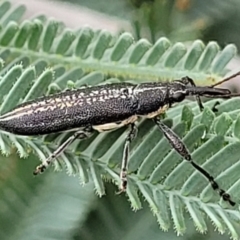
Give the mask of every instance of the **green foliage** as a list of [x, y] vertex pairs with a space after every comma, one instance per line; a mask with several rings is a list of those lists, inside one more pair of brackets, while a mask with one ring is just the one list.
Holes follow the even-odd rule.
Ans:
[[156, 42], [161, 37], [168, 37], [172, 42], [181, 41], [188, 41], [200, 38], [207, 42], [213, 39], [217, 40], [220, 45], [224, 46], [228, 43], [235, 43], [239, 49], [239, 30], [240, 2], [236, 0], [221, 1], [217, 0], [203, 0], [199, 1], [187, 0], [170, 0], [166, 1], [162, 0], [125, 0], [121, 1], [117, 0], [104, 0], [96, 2], [95, 0], [58, 0], [78, 4], [115, 17], [117, 16], [125, 20], [129, 19], [134, 30], [135, 36], [138, 39], [145, 37], [152, 42]]
[[[79, 87], [83, 85], [91, 85], [130, 80], [136, 82], [157, 80], [173, 80], [187, 75], [195, 79], [198, 84], [206, 84], [218, 81], [227, 71], [226, 66], [236, 53], [235, 45], [227, 45], [222, 51], [216, 42], [211, 42], [206, 46], [199, 40], [194, 41], [189, 47], [181, 43], [172, 44], [167, 38], [161, 38], [153, 45], [144, 39], [135, 42], [131, 34], [125, 33], [117, 37], [106, 31], [94, 31], [88, 27], [75, 31], [66, 28], [56, 20], [39, 18], [18, 22], [23, 13], [23, 7], [10, 7], [9, 1], [1, 2], [0, 11], [2, 29], [0, 35], [0, 56], [2, 60], [0, 75], [0, 113], [6, 112], [18, 104], [45, 94], [58, 92], [68, 87]], [[3, 230], [1, 239], [33, 239], [32, 227], [37, 233], [46, 238], [52, 235], [48, 227], [51, 223], [51, 216], [59, 216], [54, 227], [61, 230], [56, 238], [72, 239], [73, 234], [69, 228], [76, 228], [91, 209], [94, 198], [88, 190], [94, 187], [99, 197], [105, 194], [103, 179], [119, 184], [119, 169], [126, 132], [124, 128], [113, 132], [97, 134], [84, 141], [77, 141], [66, 150], [55, 164], [55, 170], [66, 169], [67, 173], [79, 177], [82, 184], [87, 182], [90, 188], [81, 190], [64, 174], [56, 173], [57, 177], [51, 177], [55, 173], [50, 173], [41, 180], [34, 180], [37, 186], [38, 192], [28, 190], [29, 179], [24, 181], [19, 187], [25, 189], [28, 199], [21, 199], [22, 196], [9, 181], [21, 182], [19, 175], [23, 176], [22, 172], [32, 172], [26, 161], [16, 164], [12, 161], [14, 168], [7, 177], [1, 180], [1, 201], [3, 212], [0, 221], [15, 213], [8, 205], [8, 200], [13, 194], [15, 200], [13, 204], [19, 215], [13, 217], [16, 224], [13, 233]], [[146, 200], [163, 231], [169, 230], [173, 226], [179, 236], [186, 231], [186, 213], [190, 217], [197, 230], [203, 234], [208, 230], [208, 218], [219, 232], [228, 232], [234, 240], [240, 238], [239, 222], [240, 218], [238, 207], [233, 208], [220, 200], [218, 194], [212, 190], [207, 181], [174, 151], [152, 121], [140, 121], [138, 136], [131, 146], [128, 180], [129, 184], [127, 194], [132, 208], [136, 210], [142, 208], [142, 198]], [[216, 100], [205, 103], [206, 108], [201, 114], [196, 103], [187, 101], [169, 110], [164, 122], [180, 136], [193, 154], [193, 159], [214, 175], [222, 188], [227, 189], [236, 201], [240, 198], [239, 163], [239, 108], [240, 98], [221, 101], [217, 115], [210, 111]], [[43, 137], [21, 137], [1, 132], [0, 137], [0, 147], [3, 155], [14, 156], [16, 150], [21, 158], [34, 155], [43, 160], [67, 137], [69, 133], [56, 134]], [[65, 200], [70, 206], [66, 218], [51, 205], [51, 201], [63, 205]], [[23, 216], [36, 216], [31, 226], [31, 220]], [[8, 161], [4, 159], [1, 164], [8, 166]], [[31, 207], [21, 207], [22, 201]], [[79, 207], [86, 208], [82, 216]], [[89, 202], [84, 205], [85, 195]], [[5, 195], [7, 190], [12, 194]], [[63, 230], [61, 226], [67, 226]]]
[[5, 169], [1, 168], [0, 203], [0, 216], [1, 228], [0, 239], [72, 239], [73, 235], [83, 225], [87, 214], [95, 207], [96, 198], [92, 190], [92, 183], [85, 187], [80, 187], [77, 178], [69, 177], [65, 174], [59, 173], [56, 175], [52, 173], [47, 174], [41, 178], [33, 178], [31, 174], [32, 169], [36, 163], [35, 157], [31, 156], [32, 160], [25, 164], [14, 155], [13, 158], [7, 158], [1, 157], [1, 163], [5, 164]]
[[[235, 43], [239, 49], [239, 30], [240, 2], [237, 0], [222, 1], [212, 0], [203, 0], [199, 1], [185, 0], [170, 0], [166, 1], [160, 0], [126, 0], [124, 1], [132, 3], [132, 12], [135, 13], [131, 15], [132, 24], [134, 27], [136, 38], [146, 37], [154, 42], [160, 37], [166, 37], [173, 41], [186, 41], [193, 40], [197, 38], [200, 38], [207, 42], [216, 39], [221, 46], [225, 46], [228, 43]], [[126, 11], [125, 9], [120, 8], [117, 12]], [[99, 4], [95, 4], [96, 9]], [[83, 0], [82, 2], [87, 5]]]

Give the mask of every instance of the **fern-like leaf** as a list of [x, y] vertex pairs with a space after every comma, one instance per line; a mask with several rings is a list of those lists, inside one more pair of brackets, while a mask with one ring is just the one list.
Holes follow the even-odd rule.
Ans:
[[[121, 77], [121, 79], [138, 79], [142, 81], [159, 80], [172, 80], [186, 75], [194, 78], [197, 83], [204, 84], [207, 82], [217, 81], [222, 76], [226, 74], [226, 64], [236, 55], [236, 49], [234, 45], [227, 45], [221, 52], [217, 43], [211, 41], [206, 47], [201, 40], [194, 41], [192, 45], [187, 47], [181, 43], [172, 44], [167, 38], [161, 38], [153, 45], [143, 38], [135, 42], [131, 34], [124, 33], [118, 37], [114, 36], [105, 30], [101, 31], [94, 31], [89, 28], [84, 28], [79, 31], [74, 31], [63, 27], [61, 23], [51, 19], [44, 22], [37, 18], [19, 23], [11, 21], [5, 24], [6, 21], [0, 22], [4, 27], [1, 31], [0, 38], [2, 57], [6, 64], [10, 64], [17, 59], [27, 55], [30, 65], [35, 61], [44, 60], [53, 66], [60, 65], [64, 65], [65, 71], [69, 71], [73, 68], [79, 67], [85, 74], [94, 71], [99, 71], [106, 76], [111, 77]], [[15, 9], [9, 9], [5, 14], [8, 20], [11, 11], [19, 12]], [[4, 1], [2, 5], [7, 4]]]
[[[200, 40], [196, 40], [190, 47], [180, 43], [172, 44], [167, 38], [161, 38], [153, 45], [144, 39], [134, 42], [133, 37], [128, 32], [116, 37], [106, 31], [94, 31], [89, 28], [84, 28], [79, 31], [74, 31], [67, 29], [56, 21], [51, 19], [41, 20], [37, 18], [20, 23], [16, 22], [11, 14], [14, 10], [19, 18], [21, 11], [9, 7], [0, 23], [5, 27], [1, 29], [0, 40], [0, 56], [5, 63], [0, 72], [0, 112], [4, 113], [20, 103], [43, 95], [61, 91], [68, 87], [79, 87], [86, 84], [91, 85], [127, 80], [135, 82], [155, 80], [168, 80], [177, 79], [186, 75], [192, 77], [199, 84], [205, 84], [216, 81], [223, 75], [227, 73], [226, 65], [234, 57], [236, 50], [235, 45], [228, 45], [221, 51], [217, 43], [212, 42], [205, 46]], [[142, 207], [141, 195], [145, 198], [163, 230], [168, 230], [173, 224], [178, 234], [182, 234], [186, 231], [185, 208], [199, 232], [206, 232], [207, 228], [206, 215], [220, 232], [228, 231], [234, 239], [239, 239], [240, 235], [238, 226], [240, 219], [238, 207], [233, 208], [221, 201], [218, 195], [210, 187], [207, 181], [200, 175], [170, 147], [167, 141], [154, 125], [152, 121], [140, 121], [137, 139], [131, 145], [131, 150], [128, 175], [129, 183], [127, 193], [133, 209], [138, 209]], [[193, 155], [193, 159], [214, 175], [222, 188], [226, 189], [233, 197], [237, 201], [240, 195], [239, 188], [240, 180], [239, 176], [238, 151], [240, 146], [239, 137], [240, 127], [239, 98], [221, 102], [217, 116], [210, 110], [216, 101], [210, 101], [205, 104], [205, 110], [201, 114], [196, 103], [187, 101], [167, 111], [167, 116], [163, 121], [181, 137]], [[96, 134], [84, 141], [76, 141], [63, 153], [55, 163], [55, 169], [66, 168], [69, 175], [76, 175], [80, 177], [82, 183], [86, 183], [92, 180], [97, 194], [101, 196], [105, 193], [103, 179], [110, 180], [119, 185], [119, 164], [122, 157], [123, 145], [127, 134], [124, 128], [110, 133]], [[27, 157], [31, 151], [43, 160], [67, 138], [70, 133], [56, 134], [37, 138], [21, 137], [6, 133], [0, 133], [0, 147], [3, 154], [10, 155], [15, 148], [21, 157]], [[1, 6], [7, 8], [9, 2], [3, 2]], [[27, 222], [22, 225], [27, 228]]]

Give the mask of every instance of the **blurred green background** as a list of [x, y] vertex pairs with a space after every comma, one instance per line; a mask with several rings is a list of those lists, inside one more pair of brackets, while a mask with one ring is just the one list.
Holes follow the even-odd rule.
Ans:
[[216, 41], [223, 46], [229, 43], [235, 43], [239, 49], [240, 43], [239, 39], [240, 35], [240, 2], [237, 0], [231, 0], [227, 1], [221, 0], [140, 0], [103, 0], [99, 1], [91, 0], [61, 0], [64, 2], [70, 3], [86, 7], [105, 14], [129, 21], [133, 28], [133, 32], [137, 38], [146, 37], [149, 41], [154, 42], [160, 37], [164, 36], [168, 38], [172, 41], [190, 41], [199, 38], [205, 42]]
[[[143, 203], [143, 209], [135, 212], [131, 209], [128, 201], [124, 194], [116, 195], [117, 187], [110, 183], [106, 183], [106, 196], [100, 198], [95, 194], [91, 182], [82, 188], [77, 178], [67, 176], [66, 172], [60, 173], [48, 172], [40, 177], [32, 177], [32, 170], [40, 162], [33, 156], [21, 160], [14, 152], [11, 158], [0, 157], [0, 239], [31, 239], [42, 239], [107, 240], [117, 240], [172, 239], [184, 240], [191, 239], [228, 239], [227, 235], [222, 236], [214, 231], [213, 225], [209, 224], [209, 231], [205, 234], [198, 234], [189, 219], [185, 236], [177, 236], [173, 229], [168, 232], [163, 232], [147, 206]], [[69, 0], [64, 2], [88, 8], [101, 13], [112, 22], [112, 18], [127, 21], [135, 38], [146, 38], [151, 42], [155, 42], [160, 36], [165, 36], [174, 42], [179, 41], [189, 42], [198, 38], [205, 42], [216, 41], [223, 47], [229, 43], [233, 43], [240, 47], [240, 0], [234, 0], [144, 0]], [[125, 30], [125, 25], [118, 29], [120, 33]], [[71, 17], [71, 12], [64, 13]], [[188, 220], [189, 215], [185, 214]], [[54, 11], [58, 11], [57, 7]]]

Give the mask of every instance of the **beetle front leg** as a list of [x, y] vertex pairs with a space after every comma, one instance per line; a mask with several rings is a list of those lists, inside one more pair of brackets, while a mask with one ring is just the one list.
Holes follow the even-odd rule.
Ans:
[[[179, 81], [187, 85], [188, 84], [190, 84], [192, 86], [196, 87], [196, 86], [195, 82], [190, 78], [188, 77], [184, 77]], [[203, 111], [204, 107], [202, 103], [201, 99], [199, 95], [196, 95], [196, 98], [200, 111]]]
[[92, 129], [86, 129], [84, 130], [80, 130], [76, 132], [63, 143], [46, 159], [43, 163], [36, 167], [35, 171], [32, 173], [35, 175], [37, 175], [44, 172], [49, 165], [66, 149], [69, 145], [77, 139], [84, 139], [88, 138], [91, 134], [92, 133]]
[[220, 103], [219, 101], [216, 101], [212, 107], [211, 110], [216, 113], [217, 112], [218, 112], [217, 106], [221, 104]]
[[133, 123], [132, 122], [130, 126], [131, 128], [127, 136], [124, 147], [123, 154], [121, 170], [120, 175], [121, 184], [120, 187], [120, 193], [123, 192], [125, 192], [127, 187], [127, 170], [128, 162], [129, 158], [130, 144], [135, 137], [136, 137], [137, 133], [137, 128], [135, 124]]
[[235, 202], [231, 200], [231, 196], [224, 190], [220, 188], [218, 184], [210, 174], [200, 166], [196, 163], [193, 161], [192, 157], [184, 143], [182, 141], [173, 131], [160, 121], [158, 117], [154, 119], [154, 120], [156, 124], [163, 133], [173, 148], [186, 160], [198, 171], [207, 178], [213, 189], [216, 190], [223, 200], [229, 202], [233, 207], [235, 204]]

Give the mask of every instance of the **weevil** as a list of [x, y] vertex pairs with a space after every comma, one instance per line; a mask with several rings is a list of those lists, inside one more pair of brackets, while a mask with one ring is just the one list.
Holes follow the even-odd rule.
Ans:
[[0, 129], [14, 134], [30, 136], [31, 135], [43, 135], [57, 132], [70, 131], [74, 133], [64, 142], [40, 165], [34, 170], [34, 175], [41, 173], [76, 139], [85, 139], [92, 135], [94, 131], [102, 132], [116, 129], [124, 126], [129, 125], [130, 129], [127, 135], [124, 146], [120, 176], [121, 182], [120, 191], [125, 191], [127, 187], [127, 169], [129, 157], [130, 144], [137, 135], [137, 128], [135, 123], [140, 117], [152, 119], [175, 150], [209, 181], [213, 189], [217, 191], [224, 201], [228, 201], [231, 205], [235, 205], [229, 194], [221, 188], [211, 175], [199, 165], [193, 161], [191, 154], [180, 138], [167, 126], [161, 121], [159, 116], [175, 103], [181, 102], [188, 96], [195, 96], [200, 109], [204, 108], [200, 98], [202, 96], [213, 98], [229, 98], [240, 95], [232, 93], [230, 90], [222, 88], [214, 88], [219, 84], [227, 81], [240, 74], [239, 72], [213, 85], [207, 86], [196, 86], [194, 82], [191, 78], [187, 77], [170, 82], [149, 82], [137, 84], [127, 83], [118, 83], [88, 87], [67, 91], [43, 97], [20, 104], [12, 110], [4, 114], [0, 118]]

